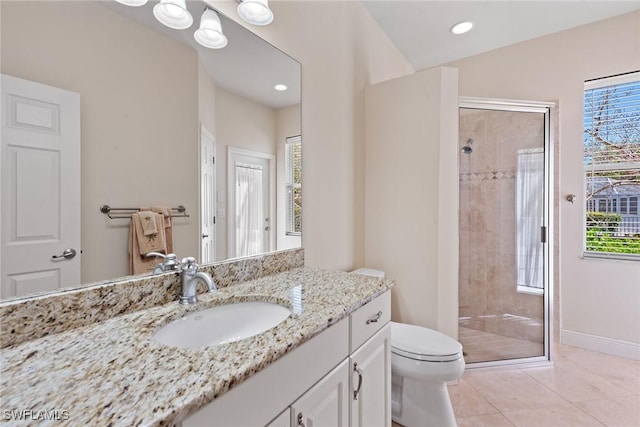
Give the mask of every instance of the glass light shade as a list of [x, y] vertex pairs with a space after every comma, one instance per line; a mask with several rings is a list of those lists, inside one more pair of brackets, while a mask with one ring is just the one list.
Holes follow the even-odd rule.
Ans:
[[220, 19], [216, 11], [207, 8], [202, 14], [199, 29], [195, 31], [194, 36], [195, 40], [204, 47], [215, 49], [219, 49], [225, 47], [227, 44], [227, 38], [222, 32]]
[[142, 6], [147, 3], [147, 0], [115, 0], [120, 3], [128, 6], [132, 6], [136, 7], [138, 6]]
[[254, 25], [269, 25], [273, 20], [273, 14], [268, 5], [268, 0], [242, 0], [237, 9], [239, 16], [246, 21]]
[[153, 13], [157, 20], [166, 26], [173, 29], [185, 29], [190, 27], [193, 23], [193, 19], [186, 7], [185, 0], [160, 0], [162, 1], [153, 8]]

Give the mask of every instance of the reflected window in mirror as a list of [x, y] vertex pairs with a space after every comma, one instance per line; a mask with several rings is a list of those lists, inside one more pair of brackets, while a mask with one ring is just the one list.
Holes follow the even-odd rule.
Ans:
[[286, 138], [285, 161], [286, 169], [287, 213], [287, 225], [286, 235], [301, 235], [302, 201], [302, 145], [301, 136], [297, 136]]

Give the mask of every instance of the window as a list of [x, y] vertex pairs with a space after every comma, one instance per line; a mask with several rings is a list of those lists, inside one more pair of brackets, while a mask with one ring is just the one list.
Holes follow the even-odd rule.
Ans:
[[586, 224], [585, 233], [586, 255], [636, 259], [640, 261], [640, 217], [638, 207], [638, 201], [640, 197], [640, 71], [622, 75], [589, 81], [585, 82], [584, 101], [584, 119], [583, 162], [585, 174]]
[[302, 157], [301, 136], [294, 136], [286, 139], [285, 146], [285, 175], [287, 202], [286, 235], [301, 235], [302, 204], [302, 190], [301, 186], [302, 170]]

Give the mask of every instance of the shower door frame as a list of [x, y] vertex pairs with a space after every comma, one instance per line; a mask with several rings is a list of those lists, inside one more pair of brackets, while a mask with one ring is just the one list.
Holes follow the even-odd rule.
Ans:
[[469, 363], [467, 369], [487, 368], [512, 365], [522, 365], [533, 366], [552, 364], [553, 311], [554, 267], [554, 217], [552, 213], [554, 204], [554, 167], [553, 157], [554, 149], [552, 116], [551, 112], [557, 105], [553, 102], [547, 102], [520, 100], [489, 98], [459, 97], [459, 104], [458, 108], [501, 111], [537, 113], [544, 114], [544, 189], [545, 193], [543, 215], [543, 224], [546, 228], [546, 238], [543, 262], [545, 267], [544, 272], [543, 315], [544, 327], [544, 355], [521, 358]]

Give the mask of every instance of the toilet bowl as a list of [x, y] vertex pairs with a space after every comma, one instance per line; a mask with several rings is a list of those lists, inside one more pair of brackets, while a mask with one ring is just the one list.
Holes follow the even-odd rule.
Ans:
[[[392, 420], [406, 427], [437, 426], [438, 427], [457, 426], [447, 389], [447, 382], [456, 380], [464, 373], [465, 364], [462, 352], [462, 345], [455, 340], [437, 331], [418, 326], [394, 322], [391, 322]], [[353, 273], [377, 277], [384, 277], [384, 272], [371, 269], [358, 269]]]

